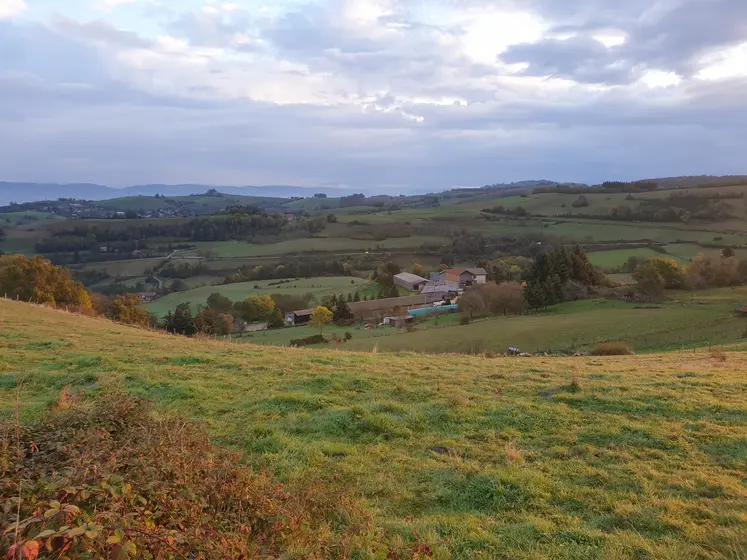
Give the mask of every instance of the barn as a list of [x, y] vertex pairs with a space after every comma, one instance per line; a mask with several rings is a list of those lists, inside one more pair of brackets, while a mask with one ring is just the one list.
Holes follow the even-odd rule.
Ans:
[[420, 276], [406, 272], [403, 272], [394, 276], [394, 284], [410, 291], [418, 291], [430, 281]]
[[286, 326], [301, 325], [309, 323], [313, 314], [315, 310], [313, 309], [308, 309], [306, 310], [300, 310], [287, 313], [286, 312], [285, 321]]

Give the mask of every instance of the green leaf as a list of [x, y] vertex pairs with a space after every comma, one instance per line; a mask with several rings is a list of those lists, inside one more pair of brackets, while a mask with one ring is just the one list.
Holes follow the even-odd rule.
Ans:
[[86, 531], [86, 527], [77, 527], [67, 532], [68, 537], [73, 538], [83, 535]]
[[57, 534], [57, 531], [51, 530], [45, 530], [36, 535], [36, 538], [46, 538], [51, 536]]

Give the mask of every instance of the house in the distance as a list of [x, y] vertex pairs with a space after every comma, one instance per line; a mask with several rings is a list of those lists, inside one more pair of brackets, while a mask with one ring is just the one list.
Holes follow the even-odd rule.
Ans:
[[420, 276], [406, 272], [401, 273], [393, 276], [394, 284], [410, 291], [418, 291], [428, 283], [428, 280]]
[[487, 273], [485, 269], [481, 268], [454, 268], [445, 270], [441, 274], [441, 280], [447, 283], [454, 283], [461, 287], [468, 287], [479, 284], [485, 284], [487, 281]]

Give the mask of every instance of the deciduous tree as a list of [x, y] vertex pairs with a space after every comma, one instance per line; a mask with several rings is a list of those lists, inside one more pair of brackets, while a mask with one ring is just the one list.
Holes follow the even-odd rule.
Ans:
[[130, 294], [115, 298], [112, 302], [107, 314], [108, 317], [115, 321], [144, 328], [149, 326], [150, 321], [150, 314], [144, 309], [140, 307], [141, 301], [137, 296]]
[[48, 303], [75, 307], [82, 311], [88, 311], [92, 309], [92, 304], [90, 296], [83, 286], [72, 279], [69, 269], [53, 265], [47, 260], [41, 257], [28, 258], [22, 255], [8, 255], [0, 257], [0, 294], [5, 295], [10, 298], [39, 303]]
[[313, 326], [319, 327], [320, 335], [323, 334], [324, 328], [332, 322], [333, 318], [333, 313], [327, 308], [323, 306], [318, 306], [312, 315], [309, 323]]

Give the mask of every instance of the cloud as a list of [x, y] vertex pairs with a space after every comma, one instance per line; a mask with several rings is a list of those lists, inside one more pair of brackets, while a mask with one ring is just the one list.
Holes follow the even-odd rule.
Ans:
[[0, 20], [7, 19], [11, 19], [19, 15], [28, 8], [25, 0], [0, 0]]
[[[537, 76], [556, 75], [583, 82], [610, 84], [625, 84], [642, 78], [647, 70], [659, 71], [689, 78], [706, 68], [709, 55], [738, 45], [747, 41], [747, 4], [742, 0], [681, 0], [658, 3], [646, 10], [631, 11], [627, 14], [602, 8], [599, 12], [569, 24], [556, 25], [552, 31], [563, 38], [547, 37], [539, 41], [514, 45], [501, 55], [501, 59], [509, 63], [522, 63], [526, 65], [525, 74]], [[609, 33], [609, 29], [624, 41], [614, 41], [607, 48], [595, 37]], [[621, 3], [623, 10], [630, 10], [636, 3]]]
[[290, 3], [252, 9], [245, 3], [201, 2], [189, 9], [150, 10], [137, 25], [138, 8], [121, 21], [115, 11], [74, 18], [66, 10], [46, 21], [0, 22], [0, 52], [7, 54], [0, 68], [0, 158], [4, 178], [46, 181], [91, 181], [118, 185], [156, 182], [234, 184], [345, 184], [373, 192], [387, 184], [434, 191], [457, 184], [481, 184], [541, 177], [589, 182], [694, 173], [741, 173], [741, 132], [747, 124], [747, 103], [742, 95], [747, 81], [742, 62], [747, 44], [742, 5], [735, 0], [673, 0], [665, 2], [596, 0], [464, 1], [331, 0], [309, 4]]

